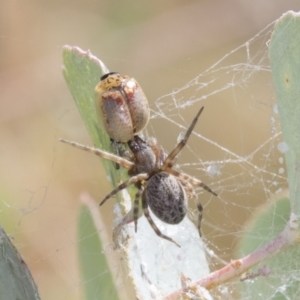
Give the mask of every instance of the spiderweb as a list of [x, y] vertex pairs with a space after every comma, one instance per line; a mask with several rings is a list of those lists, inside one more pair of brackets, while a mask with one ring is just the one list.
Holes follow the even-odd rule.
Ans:
[[[200, 178], [219, 194], [219, 199], [213, 199], [207, 204], [205, 215], [205, 221], [209, 235], [213, 236], [214, 243], [218, 240], [227, 240], [225, 244], [224, 253], [231, 248], [234, 241], [241, 233], [246, 219], [254, 213], [257, 206], [269, 201], [287, 185], [285, 174], [283, 152], [281, 141], [281, 136], [271, 78], [267, 49], [272, 28], [272, 24], [241, 46], [227, 54], [211, 67], [200, 74], [185, 85], [158, 99], [152, 112], [152, 117], [154, 121], [161, 118], [173, 125], [174, 131], [183, 130], [187, 127], [190, 118], [185, 115], [187, 111], [194, 112], [199, 106], [206, 106], [203, 115], [197, 126], [195, 134], [186, 151], [179, 159], [178, 164], [183, 170]], [[203, 191], [198, 190], [201, 198], [206, 196]]]
[[[285, 150], [281, 138], [268, 58], [267, 46], [272, 29], [272, 24], [247, 42], [226, 55], [212, 66], [184, 85], [157, 99], [151, 106], [152, 122], [145, 135], [157, 137], [158, 141], [165, 141], [166, 137], [162, 136], [160, 128], [166, 128], [168, 141], [177, 141], [172, 144], [162, 143], [169, 152], [182, 136], [178, 133], [186, 130], [194, 113], [201, 106], [205, 106], [205, 110], [186, 148], [178, 159], [178, 168], [204, 181], [218, 194], [219, 198], [213, 198], [201, 189], [195, 190], [204, 207], [204, 216], [203, 229], [207, 255], [212, 270], [217, 269], [229, 263], [231, 259], [237, 255], [234, 251], [240, 238], [247, 232], [246, 221], [253, 218], [262, 204], [272, 203], [276, 197], [286, 186], [283, 154]], [[144, 231], [143, 216], [139, 221], [137, 242], [132, 249], [137, 267], [141, 268], [142, 280], [136, 284], [141, 286], [146, 282], [146, 290], [150, 291], [145, 299], [159, 299], [170, 291], [171, 285], [160, 285], [161, 277], [156, 283], [149, 266], [159, 269], [163, 263], [165, 275], [171, 276], [172, 270], [195, 281], [195, 279], [186, 266], [186, 258], [191, 262], [194, 256], [186, 249], [179, 254], [165, 248], [164, 243], [156, 240], [155, 234]], [[175, 230], [183, 240], [183, 245], [187, 240], [195, 250], [198, 244], [190, 231], [183, 225]], [[237, 289], [233, 283], [221, 287], [218, 292], [227, 297], [236, 298]], [[272, 276], [272, 272], [266, 267], [261, 267], [245, 280], [261, 276]], [[190, 217], [196, 216], [195, 202], [191, 201], [190, 206], [191, 210]], [[156, 223], [163, 227], [170, 234], [169, 228], [155, 219]], [[275, 235], [269, 227], [267, 233], [270, 239]], [[153, 234], [155, 242], [150, 241]], [[179, 259], [177, 255], [186, 257]], [[246, 293], [242, 298], [248, 298]], [[277, 212], [273, 217], [279, 216]], [[152, 254], [155, 259], [150, 259]], [[252, 297], [251, 292], [248, 297]]]
[[[239, 240], [247, 230], [246, 223], [258, 213], [261, 206], [273, 203], [278, 194], [282, 194], [287, 185], [284, 160], [285, 144], [281, 142], [281, 134], [277, 112], [276, 101], [273, 90], [268, 55], [268, 42], [270, 38], [273, 25], [272, 23], [263, 30], [243, 44], [227, 54], [209, 68], [201, 73], [183, 86], [175, 89], [169, 94], [163, 96], [156, 100], [152, 113], [152, 118], [154, 122], [162, 119], [161, 123], [170, 122], [176, 133], [176, 128], [183, 131], [188, 125], [192, 115], [201, 105], [206, 107], [188, 147], [178, 161], [180, 168], [186, 172], [201, 179], [218, 193], [219, 197], [213, 199], [200, 190], [197, 190], [199, 198], [204, 206], [204, 220], [203, 224], [204, 238], [210, 250], [208, 255], [212, 270], [217, 269], [226, 264], [236, 255], [234, 252]], [[273, 221], [273, 227], [265, 227], [264, 237], [268, 236], [270, 241], [274, 235], [274, 231], [279, 232], [278, 228], [274, 225], [276, 218], [288, 219], [288, 215], [276, 215], [281, 212], [274, 210]], [[236, 290], [233, 285], [229, 284], [218, 291], [227, 298], [236, 298]], [[259, 299], [259, 295], [253, 296], [250, 284], [248, 294], [243, 294], [243, 299]], [[278, 284], [278, 291], [287, 288], [285, 280], [283, 285]], [[260, 276], [278, 276], [279, 275], [260, 272]], [[263, 300], [266, 294], [261, 294]]]
[[[202, 228], [207, 257], [211, 270], [215, 270], [229, 263], [231, 259], [239, 257], [235, 251], [241, 237], [248, 231], [245, 223], [256, 215], [261, 205], [274, 202], [287, 186], [284, 158], [285, 146], [282, 142], [268, 58], [268, 43], [273, 27], [272, 23], [248, 41], [225, 55], [208, 69], [199, 71], [198, 75], [182, 86], [176, 88], [151, 103], [151, 120], [145, 135], [155, 136], [167, 152], [172, 149], [180, 138], [180, 132], [184, 132], [197, 111], [202, 106], [206, 107], [186, 147], [179, 157], [177, 163], [179, 169], [202, 180], [218, 194], [217, 199], [200, 189], [196, 189], [196, 193], [204, 208], [204, 212]], [[61, 204], [53, 206], [49, 199], [68, 194], [67, 190], [56, 187], [56, 180], [65, 174], [58, 173], [56, 166], [65, 156], [55, 146], [52, 150], [53, 154], [52, 168], [53, 178], [48, 182], [40, 183], [40, 188], [33, 191], [24, 191], [27, 200], [26, 204], [14, 203], [11, 208], [22, 207], [21, 216], [18, 220], [18, 224], [26, 224], [26, 231], [34, 234], [24, 242], [25, 247], [30, 243], [43, 243], [43, 253], [37, 253], [30, 263], [35, 269], [35, 277], [38, 285], [43, 281], [44, 270], [36, 271], [41, 266], [54, 259], [55, 263], [54, 272], [58, 273], [58, 278], [52, 279], [55, 285], [61, 280], [67, 282], [67, 290], [60, 290], [56, 295], [56, 299], [73, 299], [87, 282], [79, 280], [74, 250], [79, 242], [74, 235], [69, 233], [68, 224], [76, 222], [76, 218], [58, 223], [56, 233], [45, 237], [46, 223], [67, 211], [77, 209], [75, 204]], [[124, 258], [117, 253], [110, 260], [110, 267], [114, 276], [116, 285], [123, 299], [130, 299], [126, 291], [130, 282], [127, 268], [123, 262]], [[108, 227], [108, 233], [103, 233], [106, 253], [112, 252], [111, 234], [112, 220], [116, 218], [112, 212], [118, 210], [112, 202], [105, 208], [103, 230]], [[284, 281], [280, 275], [267, 271], [261, 271], [259, 275], [276, 278], [278, 286], [272, 281], [272, 289], [284, 296], [290, 279], [294, 276], [292, 265], [287, 265], [288, 272]], [[239, 293], [236, 287], [236, 282], [229, 283], [214, 291], [215, 295], [235, 299]], [[95, 199], [100, 198], [98, 190], [110, 191], [105, 181], [96, 177], [93, 182], [85, 182]], [[46, 217], [38, 226], [26, 218], [26, 214], [38, 214], [44, 216], [46, 208], [52, 215]], [[197, 216], [196, 204], [193, 200], [189, 202], [191, 220]], [[66, 184], [72, 191], [73, 195], [79, 194], [83, 191], [66, 180]], [[271, 240], [274, 235], [273, 227], [267, 227], [264, 235]], [[81, 154], [86, 164], [95, 165], [95, 159]], [[74, 181], [80, 181], [80, 166], [72, 166], [72, 172], [79, 172]], [[61, 116], [60, 130], [70, 113], [65, 111]], [[253, 299], [251, 284], [248, 289], [249, 293], [243, 294], [243, 299]], [[165, 263], [163, 254], [151, 267]], [[273, 219], [282, 218], [279, 211], [274, 209]], [[100, 270], [97, 277], [103, 277], [110, 269]], [[70, 157], [65, 158], [73, 165], [71, 151], [67, 150]], [[39, 234], [35, 241], [30, 240], [38, 232]], [[173, 265], [173, 268], [180, 272], [180, 267]], [[116, 296], [108, 291], [108, 298]], [[158, 249], [162, 251], [161, 244], [157, 242]], [[141, 274], [146, 272], [141, 265]], [[146, 274], [142, 280], [148, 281]], [[160, 293], [152, 292], [153, 297]], [[95, 167], [95, 173], [101, 163]], [[72, 251], [70, 256], [68, 251], [71, 247]], [[102, 173], [100, 178], [107, 178]], [[57, 132], [54, 140], [59, 137]], [[9, 217], [8, 211], [4, 216]]]

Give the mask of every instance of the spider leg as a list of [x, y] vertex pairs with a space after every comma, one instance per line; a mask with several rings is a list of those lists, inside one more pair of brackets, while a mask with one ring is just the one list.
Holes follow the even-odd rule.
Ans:
[[121, 157], [117, 156], [105, 151], [96, 148], [83, 145], [72, 141], [61, 139], [59, 139], [59, 141], [80, 149], [96, 155], [108, 160], [115, 162], [117, 164], [121, 165], [125, 168], [131, 170], [134, 165], [134, 163], [128, 160]]
[[[191, 197], [192, 198], [197, 198], [197, 197], [194, 190], [192, 185], [187, 181], [184, 180], [180, 178], [178, 178], [178, 179], [182, 185], [186, 190], [187, 192]], [[199, 234], [200, 237], [202, 237], [201, 225], [202, 221], [203, 212], [203, 208], [200, 202], [198, 201], [197, 205], [198, 213], [198, 222], [197, 227]]]
[[205, 107], [201, 107], [196, 116], [193, 120], [188, 129], [184, 137], [173, 150], [168, 156], [165, 160], [163, 165], [161, 169], [164, 170], [165, 170], [168, 168], [172, 167], [174, 158], [178, 155], [178, 154], [186, 144], [188, 140], [190, 135], [194, 128], [198, 120], [198, 119], [202, 112], [204, 108]]
[[178, 171], [170, 168], [169, 168], [165, 171], [168, 172], [170, 174], [193, 184], [193, 185], [201, 187], [215, 196], [219, 196], [214, 192], [209, 188], [209, 187], [199, 180], [189, 175]]
[[130, 178], [124, 182], [122, 183], [112, 191], [101, 201], [100, 206], [104, 204], [107, 200], [117, 193], [123, 189], [124, 189], [133, 184], [139, 181], [145, 180], [150, 176], [146, 173], [143, 173], [139, 174]]
[[[194, 190], [192, 185], [187, 181], [184, 180], [180, 178], [178, 178], [178, 179], [182, 185], [186, 190], [187, 192], [191, 197], [192, 198], [197, 198], [197, 197]], [[198, 201], [197, 205], [198, 213], [198, 222], [197, 226], [200, 238], [201, 237], [202, 237], [201, 225], [202, 221], [203, 212], [203, 208], [200, 202]]]
[[201, 225], [203, 213], [203, 208], [200, 202], [198, 202], [197, 206], [198, 212], [199, 210], [198, 219], [198, 231], [201, 238], [202, 236]]
[[194, 190], [193, 186], [187, 181], [184, 180], [180, 178], [177, 178], [177, 179], [184, 188], [186, 191], [189, 199], [190, 198], [195, 198], [197, 197]]
[[154, 231], [158, 236], [167, 240], [175, 244], [176, 246], [181, 247], [180, 245], [171, 238], [161, 233], [161, 232], [157, 226], [155, 224], [149, 213], [148, 205], [147, 202], [143, 196], [142, 199], [142, 205], [145, 217], [146, 217], [150, 225]]
[[137, 232], [137, 223], [138, 219], [139, 205], [139, 199], [140, 199], [142, 194], [144, 190], [143, 186], [140, 186], [137, 193], [136, 193], [134, 202], [133, 213], [134, 224], [135, 228], [135, 232]]

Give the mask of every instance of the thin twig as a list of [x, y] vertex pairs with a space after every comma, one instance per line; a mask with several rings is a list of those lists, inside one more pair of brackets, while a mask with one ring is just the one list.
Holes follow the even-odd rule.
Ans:
[[[243, 258], [233, 261], [229, 264], [221, 269], [214, 272], [210, 274], [206, 277], [199, 280], [189, 285], [189, 290], [195, 290], [199, 286], [203, 287], [207, 289], [211, 289], [215, 287], [241, 275], [246, 272], [252, 267], [257, 264], [269, 258], [278, 253], [283, 251], [292, 246], [300, 242], [300, 238], [298, 230], [298, 220], [296, 215], [292, 213], [289, 221], [284, 229], [279, 236], [263, 247], [257, 250]], [[179, 299], [185, 292], [181, 289], [166, 296], [163, 300], [170, 300]]]

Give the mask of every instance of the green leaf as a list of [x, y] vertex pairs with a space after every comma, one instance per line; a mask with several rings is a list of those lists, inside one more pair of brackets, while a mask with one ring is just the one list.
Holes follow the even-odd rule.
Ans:
[[104, 147], [100, 143], [108, 139], [100, 126], [97, 118], [94, 101], [94, 92], [96, 84], [99, 82], [100, 78], [107, 70], [100, 60], [93, 56], [89, 51], [85, 52], [77, 47], [64, 46], [63, 51], [63, 60], [64, 64], [63, 71], [64, 76], [74, 100], [77, 106], [82, 118], [95, 145]]
[[35, 284], [29, 269], [18, 252], [1, 226], [0, 227], [0, 299], [11, 299], [34, 300], [38, 300], [40, 299], [37, 288]]
[[[181, 248], [168, 241], [158, 237], [144, 216], [138, 219], [138, 229], [136, 233], [132, 223], [117, 227], [121, 232], [115, 232], [121, 241], [121, 249], [128, 268], [128, 272], [133, 282], [137, 295], [142, 299], [149, 299], [158, 298], [180, 288], [181, 273], [192, 280], [197, 280], [209, 272], [203, 241], [199, 239], [198, 230], [187, 217], [177, 226], [165, 224], [152, 215], [154, 221], [157, 226], [163, 229], [164, 233], [169, 235], [180, 244]], [[64, 51], [64, 75], [80, 113], [95, 145], [101, 149], [108, 150], [110, 142], [108, 137], [98, 123], [94, 101], [94, 89], [101, 75], [101, 67], [107, 71], [103, 64], [89, 52], [85, 52], [76, 47], [65, 46]], [[81, 264], [86, 264], [92, 269], [91, 263], [86, 261], [88, 256], [83, 257], [84, 250], [83, 245], [89, 231], [84, 227], [87, 222], [80, 222], [79, 231], [83, 233], [79, 236], [80, 246], [80, 258]], [[116, 171], [112, 163], [107, 161], [103, 160], [107, 170], [107, 174], [111, 179], [114, 187], [116, 182], [115, 178], [124, 178], [124, 173], [120, 175], [121, 170]], [[129, 208], [134, 197], [131, 191], [130, 196], [124, 189], [122, 194], [123, 198], [122, 204], [126, 203]], [[95, 265], [104, 270], [103, 264], [96, 255], [92, 260]], [[88, 284], [86, 295], [93, 295], [96, 287], [92, 287], [92, 284]], [[93, 275], [86, 270], [83, 281], [88, 283]], [[132, 210], [123, 219], [124, 223], [130, 223], [132, 219]], [[100, 247], [94, 252], [101, 253]], [[99, 269], [97, 274], [102, 274]], [[176, 270], [173, 268], [176, 263]]]
[[[98, 121], [95, 108], [94, 97], [94, 90], [102, 75], [108, 72], [103, 63], [88, 51], [84, 52], [80, 48], [76, 47], [65, 46], [63, 50], [63, 60], [64, 64], [63, 71], [64, 76], [80, 114], [95, 146], [105, 150], [109, 148], [110, 142], [108, 137]], [[84, 283], [86, 299], [95, 299], [96, 294], [98, 299], [117, 299], [117, 295], [107, 262], [104, 255], [103, 246], [96, 229], [93, 224], [90, 214], [84, 206], [80, 214], [78, 226], [78, 238], [79, 242], [78, 247], [79, 259], [82, 272], [82, 279]], [[103, 159], [107, 172], [115, 182], [113, 166]], [[99, 295], [107, 295], [103, 298]]]
[[296, 213], [299, 219], [300, 215], [300, 179], [297, 175], [297, 169], [299, 174], [300, 164], [300, 75], [300, 13], [288, 12], [281, 17], [276, 23], [269, 47], [269, 54], [274, 85], [275, 89], [282, 132], [283, 140], [286, 144], [287, 151], [282, 151], [285, 152], [289, 186], [290, 198], [292, 205], [292, 211]]
[[[251, 270], [250, 274], [257, 271], [263, 267], [271, 273], [264, 278], [261, 276], [252, 280], [247, 280], [239, 284], [242, 299], [249, 298], [250, 294], [252, 299], [297, 299], [299, 295], [300, 277], [300, 247], [294, 246], [264, 262], [255, 269]], [[258, 249], [277, 236], [284, 228], [289, 219], [290, 213], [290, 203], [289, 199], [285, 197], [270, 204], [265, 206], [256, 214], [251, 222], [250, 228], [241, 240], [237, 256], [242, 257]]]
[[86, 299], [118, 299], [117, 291], [116, 291], [113, 279], [103, 249], [104, 248], [99, 237], [97, 230], [94, 224], [93, 219], [89, 210], [84, 204], [80, 211], [78, 226], [78, 247], [80, 262], [79, 260], [81, 273], [84, 280], [84, 284]]
[[[264, 245], [280, 234], [288, 223], [291, 213], [293, 213], [300, 217], [300, 107], [300, 14], [289, 12], [285, 14], [276, 22], [269, 46], [269, 55], [281, 126], [283, 139], [284, 143], [278, 144], [278, 150], [285, 154], [288, 177], [289, 189], [289, 196], [267, 205], [260, 210], [252, 219], [249, 231], [243, 237], [240, 243], [238, 256], [244, 256], [256, 250]], [[250, 294], [252, 299], [299, 299], [300, 273], [300, 249], [298, 244], [264, 262], [264, 265], [260, 264], [259, 268], [266, 267], [270, 273], [268, 279], [260, 278], [246, 281], [240, 284], [240, 290], [243, 298], [247, 298]]]

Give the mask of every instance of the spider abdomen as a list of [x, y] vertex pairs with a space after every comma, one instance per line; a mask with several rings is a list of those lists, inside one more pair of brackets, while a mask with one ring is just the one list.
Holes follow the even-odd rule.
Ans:
[[159, 172], [151, 177], [147, 182], [147, 185], [144, 191], [142, 196], [146, 201], [154, 214], [161, 220], [166, 223], [171, 224], [176, 224], [180, 223], [186, 214], [187, 210], [187, 203], [185, 190], [177, 179], [177, 178], [165, 172]]

